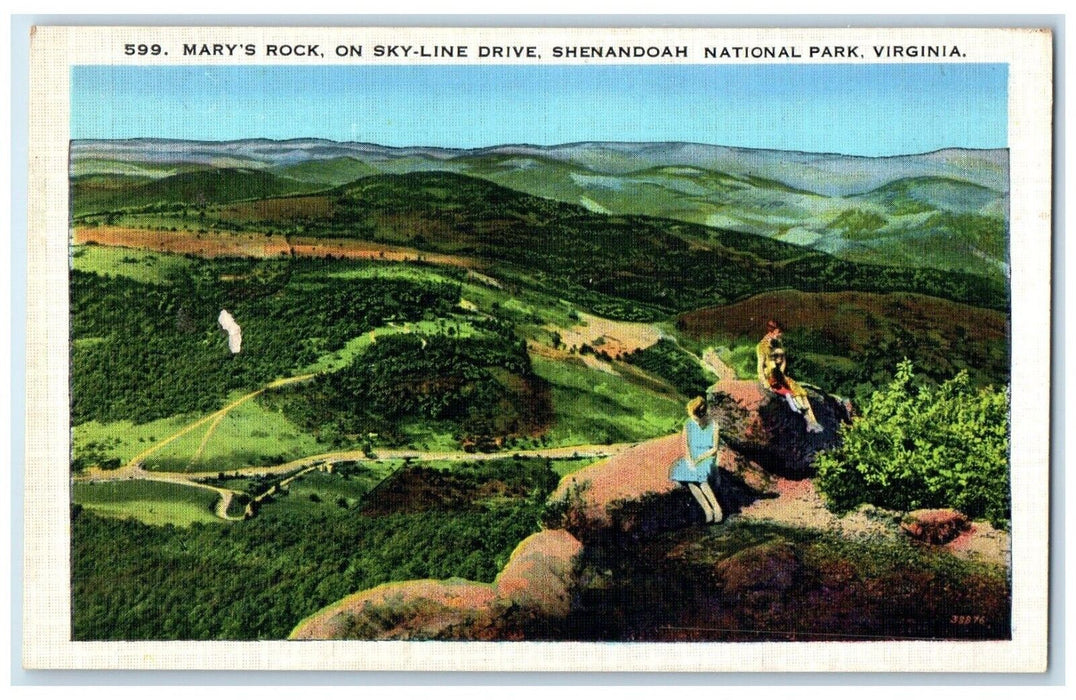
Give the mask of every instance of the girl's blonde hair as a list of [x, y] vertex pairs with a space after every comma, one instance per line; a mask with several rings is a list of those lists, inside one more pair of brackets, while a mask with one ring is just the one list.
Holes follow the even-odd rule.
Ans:
[[700, 412], [699, 409], [705, 407], [706, 403], [706, 399], [701, 396], [697, 396], [689, 401], [686, 406], [686, 409], [689, 416], [695, 416]]

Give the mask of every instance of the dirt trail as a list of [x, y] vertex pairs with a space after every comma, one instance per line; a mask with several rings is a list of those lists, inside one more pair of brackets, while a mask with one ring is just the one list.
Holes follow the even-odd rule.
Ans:
[[222, 412], [209, 426], [198, 447], [188, 464], [187, 471], [189, 471], [200, 459], [209, 441], [216, 429], [227, 414]]
[[[128, 461], [126, 467], [131, 468], [142, 464], [146, 458], [181, 437], [210, 421], [216, 421], [209, 429], [210, 433], [217, 423], [232, 410], [238, 406], [268, 390], [312, 378], [315, 374], [305, 374], [276, 380], [268, 384], [264, 387], [239, 398], [219, 410], [196, 421], [167, 437], [155, 443], [138, 454]], [[200, 456], [201, 447], [198, 452]]]
[[662, 331], [652, 324], [639, 322], [618, 321], [597, 316], [579, 311], [579, 323], [569, 328], [563, 328], [551, 326], [547, 329], [556, 331], [560, 334], [563, 345], [581, 348], [584, 344], [589, 345], [597, 351], [605, 351], [610, 357], [614, 357], [650, 347], [659, 341], [663, 336]]
[[696, 358], [704, 369], [708, 370], [717, 376], [719, 382], [735, 381], [737, 376], [734, 368], [724, 362], [713, 348], [707, 348], [703, 353], [702, 358]]
[[[769, 521], [792, 527], [819, 530], [836, 533], [848, 539], [867, 539], [874, 538], [903, 539], [907, 537], [900, 529], [900, 513], [865, 506], [839, 517], [827, 508], [812, 479], [790, 480], [774, 476], [774, 483], [779, 495], [774, 499], [760, 499], [745, 507], [735, 517], [747, 520]], [[956, 556], [1008, 567], [1010, 558], [1011, 548], [1009, 534], [984, 522], [974, 522], [969, 530], [945, 547]]]
[[[236, 469], [226, 472], [237, 477], [289, 475], [280, 485], [285, 485], [314, 470], [344, 461], [368, 462], [409, 459], [420, 462], [433, 461], [455, 461], [470, 462], [509, 458], [514, 456], [559, 459], [608, 457], [629, 449], [638, 443], [618, 443], [609, 445], [588, 445], [483, 453], [457, 451], [447, 452], [427, 452], [412, 450], [382, 450], [372, 457], [361, 451], [339, 451], [308, 456], [279, 465]], [[215, 509], [216, 516], [226, 520], [242, 520], [243, 516], [229, 516], [226, 511], [237, 492], [202, 482], [216, 475], [208, 473], [147, 471], [140, 462], [132, 460], [128, 465], [116, 470], [103, 470], [94, 468], [74, 477], [74, 481], [91, 483], [133, 480], [140, 479], [172, 483], [212, 490], [222, 496]], [[189, 427], [157, 445], [161, 446], [191, 429]], [[213, 418], [214, 414], [197, 422], [194, 427]], [[144, 453], [152, 453], [153, 447]]]

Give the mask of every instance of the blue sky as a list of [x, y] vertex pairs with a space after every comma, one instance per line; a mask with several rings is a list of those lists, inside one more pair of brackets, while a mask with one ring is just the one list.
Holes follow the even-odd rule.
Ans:
[[730, 146], [866, 155], [892, 155], [924, 152], [946, 147], [997, 148], [1007, 147], [1007, 66], [1003, 64], [948, 64], [509, 66], [193, 66], [147, 67], [78, 66], [72, 69], [72, 139], [104, 139], [146, 137], [208, 140], [315, 137], [396, 146], [476, 147], [515, 143], [548, 145], [581, 141], [687, 141]]

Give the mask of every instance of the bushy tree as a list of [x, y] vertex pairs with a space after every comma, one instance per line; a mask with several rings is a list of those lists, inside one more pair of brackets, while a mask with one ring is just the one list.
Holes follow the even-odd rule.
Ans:
[[1010, 514], [1009, 435], [1009, 391], [972, 388], [966, 371], [941, 384], [916, 384], [912, 363], [906, 360], [899, 365], [894, 379], [865, 402], [860, 416], [842, 430], [842, 446], [817, 456], [818, 484], [832, 509], [844, 512], [864, 502], [896, 510], [950, 507], [976, 518], [986, 517], [996, 525], [1007, 525]]

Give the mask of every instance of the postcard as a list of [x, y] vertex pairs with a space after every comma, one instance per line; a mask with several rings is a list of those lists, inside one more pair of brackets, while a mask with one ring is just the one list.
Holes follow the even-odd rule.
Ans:
[[32, 37], [23, 663], [33, 669], [1043, 672], [1047, 662], [1052, 34], [1031, 29], [71, 27], [35, 26]]

